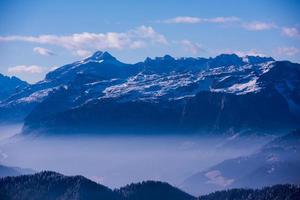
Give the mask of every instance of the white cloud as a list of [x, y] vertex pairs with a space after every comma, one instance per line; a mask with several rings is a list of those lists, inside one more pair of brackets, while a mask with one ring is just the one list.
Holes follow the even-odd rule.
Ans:
[[127, 33], [128, 37], [131, 38], [140, 39], [138, 40], [144, 39], [144, 43], [145, 42], [148, 40], [150, 40], [152, 42], [163, 44], [167, 44], [168, 43], [164, 35], [157, 33], [152, 27], [148, 26], [141, 26], [137, 28], [132, 30]]
[[143, 48], [146, 47], [146, 43], [145, 42], [140, 40], [141, 41], [134, 41], [130, 46], [130, 48], [135, 49]]
[[259, 22], [251, 22], [249, 23], [245, 23], [241, 26], [244, 28], [251, 31], [257, 31], [268, 30], [273, 29], [278, 27], [273, 23]]
[[196, 54], [203, 50], [200, 44], [198, 43], [194, 43], [189, 40], [182, 40], [177, 42], [175, 42], [183, 46], [184, 50], [189, 52], [195, 55]]
[[275, 53], [282, 56], [288, 56], [290, 57], [295, 55], [299, 53], [299, 49], [298, 49], [294, 47], [280, 47], [276, 49]]
[[206, 23], [223, 23], [236, 22], [240, 20], [238, 17], [232, 17], [234, 16], [228, 17], [223, 17], [207, 18], [203, 18], [187, 16], [180, 16], [168, 19], [167, 19], [160, 22], [167, 23], [182, 23], [189, 24]]
[[40, 55], [49, 56], [54, 55], [54, 54], [51, 50], [44, 48], [40, 47], [36, 47], [32, 49], [34, 50], [33, 51], [38, 54]]
[[177, 17], [164, 20], [161, 22], [168, 23], [184, 23], [191, 24], [200, 23], [202, 21], [201, 18], [195, 17], [184, 16], [181, 16]]
[[19, 65], [17, 66], [8, 68], [8, 73], [13, 74], [19, 74], [26, 73], [35, 74], [39, 74], [44, 72], [48, 69], [40, 66], [34, 65]]
[[204, 19], [205, 22], [218, 23], [224, 23], [237, 22], [241, 20], [237, 17], [216, 17], [214, 18]]
[[86, 57], [92, 54], [92, 52], [87, 50], [82, 49], [78, 49], [78, 50], [73, 51], [73, 54], [81, 57]]
[[293, 27], [283, 27], [282, 30], [282, 34], [289, 37], [296, 38], [300, 38], [300, 32], [297, 28]]
[[50, 35], [28, 36], [21, 36], [17, 35], [9, 36], [0, 36], [0, 42], [6, 42], [19, 41], [35, 43], [42, 44], [47, 44], [59, 46], [63, 47], [72, 51], [76, 54], [81, 55], [85, 54], [87, 51], [111, 49], [131, 49], [142, 48], [150, 44], [155, 44], [166, 45], [168, 42], [164, 35], [156, 32], [152, 27], [148, 26], [141, 26], [134, 29], [130, 30], [126, 32], [118, 32], [96, 33], [91, 33], [87, 32], [61, 36], [57, 35]]
[[238, 26], [251, 31], [260, 31], [274, 29], [278, 28], [278, 26], [274, 23], [262, 22], [258, 21], [250, 22], [245, 22], [241, 19], [237, 17], [233, 16], [227, 17], [223, 17], [205, 18], [186, 16], [178, 16], [176, 17], [160, 21], [158, 21], [162, 23], [175, 24], [190, 24], [209, 23], [221, 24], [232, 23], [237, 23]]

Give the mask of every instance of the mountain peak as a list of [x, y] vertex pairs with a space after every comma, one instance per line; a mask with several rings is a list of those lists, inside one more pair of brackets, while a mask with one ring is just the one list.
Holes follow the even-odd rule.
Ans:
[[155, 62], [160, 61], [172, 61], [177, 60], [175, 58], [169, 55], [165, 55], [162, 57], [156, 57], [153, 59], [149, 57], [148, 57], [143, 61], [145, 62], [149, 62], [147, 63], [151, 62], [153, 62], [157, 61]]
[[173, 57], [169, 55], [166, 55], [162, 58], [165, 60], [175, 60], [175, 58], [173, 58]]
[[244, 63], [242, 58], [235, 54], [221, 54], [212, 59], [210, 64], [212, 67], [229, 66], [233, 65], [238, 66], [243, 65]]
[[223, 54], [225, 53], [218, 55], [213, 59], [222, 59], [231, 60], [235, 59], [236, 60], [240, 60], [241, 58], [237, 55], [233, 53], [231, 54]]
[[99, 61], [100, 60], [116, 60], [116, 58], [111, 55], [111, 54], [106, 51], [102, 52], [103, 51], [96, 51], [93, 55], [87, 58], [89, 60], [95, 60]]
[[276, 61], [271, 57], [258, 56], [252, 55], [248, 55], [243, 58], [248, 62], [252, 64], [257, 64], [265, 62]]

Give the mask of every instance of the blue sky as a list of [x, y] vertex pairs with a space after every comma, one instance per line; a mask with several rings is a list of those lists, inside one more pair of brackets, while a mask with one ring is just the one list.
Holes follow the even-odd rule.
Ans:
[[240, 55], [253, 54], [271, 56], [279, 60], [290, 60], [294, 62], [300, 62], [300, 11], [300, 1], [294, 0], [230, 0], [222, 1], [218, 0], [176, 1], [104, 1], [88, 0], [84, 1], [34, 0], [23, 1], [19, 0], [1, 0], [0, 5], [0, 73], [8, 75], [15, 75], [30, 82], [41, 80], [48, 71], [60, 66], [83, 58], [96, 50], [106, 50], [122, 61], [132, 63], [143, 60], [147, 57], [161, 56], [168, 54], [177, 57], [185, 56], [202, 57], [216, 56], [221, 53], [236, 53]]

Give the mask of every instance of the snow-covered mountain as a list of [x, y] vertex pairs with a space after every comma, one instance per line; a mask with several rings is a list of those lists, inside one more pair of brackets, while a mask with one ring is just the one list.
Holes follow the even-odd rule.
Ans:
[[0, 89], [1, 87], [0, 96], [0, 102], [7, 98], [11, 95], [23, 89], [27, 86], [28, 86], [28, 83], [25, 82], [14, 76], [10, 77], [0, 74]]
[[277, 61], [269, 57], [247, 56], [242, 58], [234, 54], [223, 54], [213, 58], [174, 58], [168, 55], [152, 59], [147, 57], [145, 61], [134, 64], [126, 64], [119, 61], [108, 53], [98, 51], [88, 58], [61, 67], [47, 74], [45, 79], [16, 93], [1, 103], [0, 108], [0, 119], [25, 119], [25, 130], [42, 129], [64, 130], [69, 128], [87, 130], [92, 129], [100, 132], [105, 130], [116, 131], [129, 131], [140, 129], [151, 132], [156, 131], [183, 131], [196, 132], [200, 130], [222, 130], [231, 128], [278, 129], [284, 129], [297, 126], [300, 121], [300, 65], [286, 61]]
[[222, 190], [230, 188], [259, 188], [265, 186], [277, 184], [284, 184], [288, 183], [293, 184], [300, 184], [300, 174], [299, 170], [300, 164], [300, 131], [298, 130], [275, 139], [266, 145], [260, 150], [252, 155], [239, 157], [237, 158], [226, 160], [205, 170], [195, 174], [188, 178], [182, 183], [181, 188], [190, 193], [196, 195], [212, 192], [218, 190]]

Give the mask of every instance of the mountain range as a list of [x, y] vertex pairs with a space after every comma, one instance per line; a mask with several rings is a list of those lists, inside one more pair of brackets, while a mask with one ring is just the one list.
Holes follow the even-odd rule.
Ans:
[[240, 130], [245, 129], [274, 131], [298, 128], [300, 123], [300, 65], [287, 61], [276, 61], [270, 57], [249, 56], [241, 57], [234, 54], [222, 54], [213, 58], [174, 58], [168, 55], [152, 59], [148, 58], [141, 62], [133, 64], [127, 64], [119, 61], [107, 52], [98, 51], [88, 58], [60, 67], [46, 75], [45, 79], [34, 84], [28, 85], [12, 92], [0, 101], [0, 121], [14, 121], [18, 120], [24, 122], [23, 133], [29, 133], [39, 130], [56, 133], [73, 132], [120, 133], [161, 133], [178, 133], [223, 132], [227, 130]]

